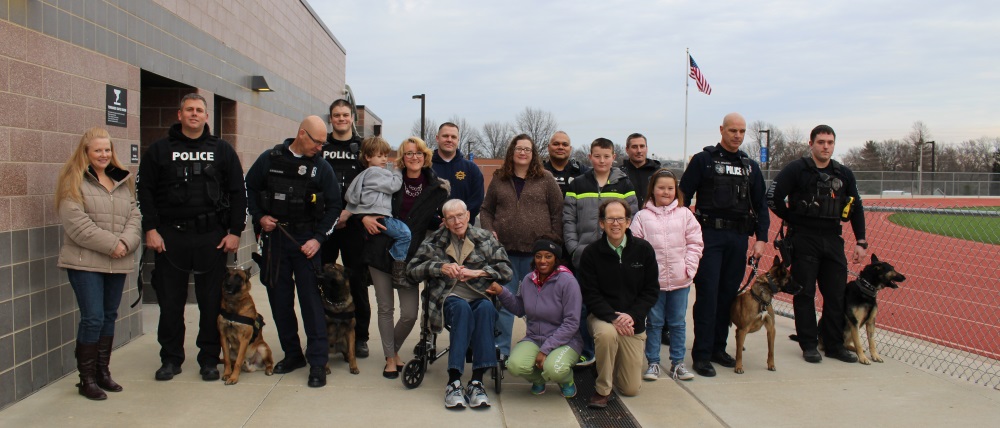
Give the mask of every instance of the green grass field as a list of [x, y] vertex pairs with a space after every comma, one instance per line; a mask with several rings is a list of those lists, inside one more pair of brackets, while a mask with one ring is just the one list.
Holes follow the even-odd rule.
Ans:
[[[1000, 245], [1000, 217], [981, 217], [935, 214], [896, 213], [887, 217], [891, 222], [906, 227], [930, 233], [989, 244]], [[995, 211], [1000, 211], [1000, 207], [965, 207], [957, 209]]]

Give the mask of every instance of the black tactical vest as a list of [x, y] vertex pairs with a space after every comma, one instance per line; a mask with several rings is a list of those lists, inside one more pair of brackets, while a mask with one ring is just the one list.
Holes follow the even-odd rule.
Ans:
[[750, 216], [750, 210], [749, 177], [751, 170], [751, 162], [747, 156], [740, 151], [738, 160], [731, 160], [724, 156], [723, 150], [716, 146], [711, 146], [704, 149], [710, 156], [710, 162], [702, 174], [700, 184], [697, 190], [697, 210], [702, 211], [710, 211], [720, 214], [725, 213], [728, 218], [746, 218]]
[[361, 172], [362, 168], [358, 160], [361, 142], [362, 141], [358, 136], [353, 136], [349, 145], [336, 144], [329, 142], [323, 145], [321, 153], [323, 158], [331, 165], [340, 186], [341, 192], [343, 197], [354, 178]]
[[165, 149], [160, 158], [165, 160], [161, 186], [157, 187], [157, 201], [162, 206], [158, 206], [165, 214], [171, 211], [183, 209], [186, 213], [202, 214], [216, 211], [221, 192], [220, 178], [221, 179], [219, 146], [220, 140], [210, 136], [196, 147], [172, 139], [167, 145], [160, 146]]
[[848, 197], [845, 185], [846, 175], [841, 164], [831, 159], [832, 175], [819, 171], [814, 161], [809, 155], [800, 159], [807, 165], [800, 177], [803, 185], [797, 186], [797, 190], [789, 195], [789, 207], [792, 212], [805, 217], [824, 219], [842, 219], [842, 213], [847, 204]]
[[318, 172], [315, 157], [303, 157], [285, 156], [285, 145], [279, 144], [270, 151], [270, 165], [267, 175], [267, 185], [261, 196], [262, 207], [265, 213], [277, 218], [279, 222], [297, 225], [313, 222], [322, 218], [324, 197], [318, 185], [314, 179]]

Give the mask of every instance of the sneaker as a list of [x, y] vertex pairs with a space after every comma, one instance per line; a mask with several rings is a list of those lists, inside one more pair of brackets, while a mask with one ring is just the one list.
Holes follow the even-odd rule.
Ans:
[[465, 396], [466, 400], [470, 407], [474, 408], [481, 407], [490, 407], [488, 397], [482, 383], [478, 381], [470, 381], [466, 389]]
[[532, 384], [531, 388], [530, 392], [534, 395], [541, 395], [545, 393], [546, 388], [546, 384], [545, 383], [541, 383], [539, 384]]
[[596, 360], [594, 356], [586, 357], [588, 356], [580, 356], [580, 358], [576, 365], [578, 367], [586, 367], [590, 366], [594, 364]]
[[670, 370], [672, 378], [676, 380], [682, 380], [686, 381], [694, 379], [694, 374], [687, 370], [682, 361], [678, 363], [672, 363]]
[[660, 372], [660, 368], [658, 363], [649, 364], [647, 369], [643, 375], [643, 379], [647, 381], [655, 381], [659, 379]]
[[577, 389], [575, 385], [575, 382], [571, 380], [569, 383], [560, 385], [561, 392], [564, 398], [571, 398], [575, 397], [577, 393]]
[[465, 408], [467, 404], [464, 396], [463, 395], [461, 383], [456, 380], [446, 386], [445, 403], [446, 408]]

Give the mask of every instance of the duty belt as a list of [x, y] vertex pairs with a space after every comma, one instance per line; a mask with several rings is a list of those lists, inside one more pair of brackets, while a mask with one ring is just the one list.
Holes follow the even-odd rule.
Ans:
[[169, 227], [180, 232], [193, 232], [202, 233], [207, 232], [221, 226], [218, 222], [218, 216], [213, 212], [202, 214], [190, 219], [173, 221], [169, 222]]
[[704, 227], [708, 227], [714, 229], [734, 229], [742, 231], [747, 229], [747, 220], [733, 220], [717, 218], [710, 218], [706, 216], [702, 216], [698, 218], [699, 223]]

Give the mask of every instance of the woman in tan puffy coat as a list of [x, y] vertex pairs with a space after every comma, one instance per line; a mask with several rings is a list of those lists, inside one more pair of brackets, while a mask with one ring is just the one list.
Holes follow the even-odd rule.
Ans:
[[104, 128], [94, 127], [84, 133], [77, 148], [60, 172], [55, 195], [55, 204], [65, 232], [57, 266], [66, 268], [80, 308], [80, 317], [75, 354], [81, 381], [78, 385], [79, 393], [92, 400], [102, 400], [108, 398], [102, 390], [118, 392], [123, 389], [110, 377], [109, 364], [116, 319], [126, 277], [135, 267], [134, 252], [140, 248], [140, 215], [135, 198], [135, 185], [130, 172], [123, 167], [116, 156], [108, 133]]

